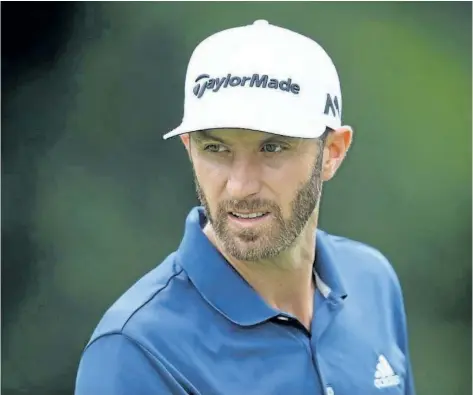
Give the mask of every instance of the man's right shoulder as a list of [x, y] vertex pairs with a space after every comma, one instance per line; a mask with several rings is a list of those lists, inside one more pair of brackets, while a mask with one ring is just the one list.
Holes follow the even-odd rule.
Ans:
[[186, 274], [176, 259], [176, 254], [172, 253], [160, 264], [142, 277], [117, 299], [105, 313], [95, 329], [88, 343], [87, 347], [100, 338], [104, 336], [123, 333], [139, 342], [140, 332], [151, 325], [156, 328], [161, 322], [164, 326], [170, 321], [161, 317], [169, 317], [175, 309], [174, 303], [179, 300], [184, 300], [188, 297], [193, 297], [193, 289]]

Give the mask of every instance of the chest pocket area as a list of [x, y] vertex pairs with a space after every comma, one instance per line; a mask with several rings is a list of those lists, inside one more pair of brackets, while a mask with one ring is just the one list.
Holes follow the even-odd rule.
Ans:
[[406, 377], [404, 360], [406, 360], [399, 349], [399, 355], [393, 357], [392, 353], [385, 353], [377, 354], [373, 351], [369, 352], [367, 357], [361, 353], [353, 352], [349, 354], [345, 354], [345, 358], [341, 357], [336, 364], [332, 363], [321, 363], [328, 370], [322, 371], [322, 375], [327, 386], [332, 388], [334, 395], [405, 395], [405, 381]]
[[318, 351], [317, 355], [325, 385], [332, 388], [334, 395], [404, 395], [405, 391], [406, 371], [406, 358], [403, 352], [399, 347], [394, 338], [388, 336], [376, 338], [369, 335], [370, 331], [356, 331], [343, 327], [333, 328], [329, 335], [315, 347]]
[[406, 366], [406, 359], [404, 354], [397, 345], [393, 344], [388, 350], [379, 350], [376, 362], [376, 367], [374, 373], [373, 384], [380, 394], [405, 394]]

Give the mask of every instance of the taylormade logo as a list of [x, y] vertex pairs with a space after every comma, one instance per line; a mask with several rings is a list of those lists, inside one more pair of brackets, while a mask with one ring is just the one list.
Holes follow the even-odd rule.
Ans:
[[237, 86], [253, 88], [253, 87], [274, 89], [283, 91], [298, 95], [300, 91], [300, 85], [292, 83], [291, 78], [284, 80], [280, 80], [272, 78], [265, 74], [264, 75], [254, 74], [251, 76], [233, 76], [230, 74], [224, 77], [216, 78], [212, 78], [207, 74], [200, 74], [195, 81], [196, 84], [193, 90], [193, 92], [197, 98], [201, 98], [207, 90], [214, 92], [230, 87], [237, 87]]

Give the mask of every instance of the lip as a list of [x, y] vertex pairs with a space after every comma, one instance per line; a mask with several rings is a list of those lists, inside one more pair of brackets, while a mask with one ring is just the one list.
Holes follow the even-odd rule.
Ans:
[[247, 226], [245, 227], [256, 225], [268, 220], [271, 215], [271, 213], [267, 213], [260, 217], [250, 218], [240, 218], [235, 216], [230, 213], [227, 213], [230, 222], [237, 224], [241, 226]]

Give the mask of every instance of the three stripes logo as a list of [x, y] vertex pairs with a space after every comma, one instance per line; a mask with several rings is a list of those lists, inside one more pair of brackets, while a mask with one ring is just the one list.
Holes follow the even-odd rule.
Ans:
[[374, 385], [379, 389], [383, 388], [396, 386], [400, 384], [400, 379], [398, 375], [394, 372], [391, 366], [387, 360], [383, 355], [380, 355], [376, 367], [374, 382]]

